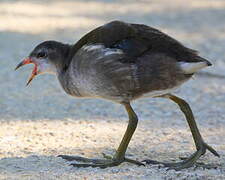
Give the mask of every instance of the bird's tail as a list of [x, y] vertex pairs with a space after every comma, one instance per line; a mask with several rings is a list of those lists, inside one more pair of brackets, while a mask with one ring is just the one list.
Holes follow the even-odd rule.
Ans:
[[180, 67], [185, 74], [192, 74], [198, 71], [199, 71], [199, 70], [212, 65], [209, 61], [199, 56], [196, 56], [195, 58], [195, 62], [179, 62]]

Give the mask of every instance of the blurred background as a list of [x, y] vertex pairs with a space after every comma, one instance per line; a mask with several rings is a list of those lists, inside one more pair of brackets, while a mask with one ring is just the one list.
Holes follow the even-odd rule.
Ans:
[[[0, 144], [1, 148], [0, 157], [13, 157], [0, 162], [3, 172], [15, 174], [18, 172], [11, 166], [9, 171], [4, 164], [15, 162], [23, 173], [28, 167], [30, 173], [31, 166], [28, 162], [31, 155], [55, 155], [59, 153], [76, 154], [82, 153], [90, 156], [94, 156], [103, 150], [109, 151], [117, 146], [125, 130], [127, 119], [126, 113], [120, 105], [101, 100], [77, 99], [72, 98], [65, 94], [54, 76], [48, 75], [39, 76], [26, 88], [25, 83], [32, 70], [32, 65], [26, 66], [15, 72], [14, 68], [23, 58], [27, 56], [36, 45], [45, 40], [54, 40], [73, 44], [89, 31], [112, 20], [120, 20], [128, 22], [144, 24], [160, 29], [189, 47], [198, 50], [201, 55], [212, 62], [213, 66], [204, 70], [192, 80], [185, 84], [177, 94], [189, 101], [192, 107], [203, 135], [223, 156], [219, 163], [221, 167], [217, 174], [219, 179], [225, 174], [224, 168], [225, 164], [224, 158], [225, 152], [224, 142], [225, 116], [225, 0], [191, 0], [187, 1], [175, 0], [139, 0], [66, 0], [62, 1], [56, 0], [37, 1], [33, 0], [0, 0], [0, 7]], [[157, 99], [141, 99], [134, 103], [134, 107], [140, 119], [140, 123], [131, 145], [130, 152], [141, 158], [153, 156], [164, 159], [174, 154], [178, 156], [180, 152], [185, 154], [192, 150], [192, 140], [187, 126], [177, 106], [166, 100]], [[13, 162], [17, 156], [25, 157], [26, 164], [22, 166], [20, 161]], [[34, 163], [32, 173], [40, 174], [39, 170]], [[52, 171], [57, 174], [59, 168], [51, 163]], [[208, 161], [217, 159], [208, 153]], [[101, 176], [105, 177], [107, 173], [102, 172]], [[80, 172], [82, 177], [85, 177], [84, 172]], [[126, 176], [121, 172], [121, 178]], [[66, 171], [62, 166], [62, 172]], [[137, 168], [137, 172], [142, 171]]]
[[[16, 115], [22, 111], [18, 107], [23, 108], [23, 116], [37, 116], [36, 112], [42, 117], [50, 118], [55, 117], [53, 113], [38, 113], [44, 110], [41, 106], [45, 103], [50, 105], [63, 103], [51, 96], [62, 96], [72, 102], [59, 107], [56, 112], [61, 111], [61, 117], [65, 117], [65, 113], [71, 117], [71, 113], [68, 114], [64, 111], [72, 108], [73, 117], [81, 111], [78, 107], [77, 101], [62, 95], [61, 90], [55, 78], [50, 75], [41, 76], [37, 77], [30, 87], [25, 88], [25, 83], [31, 71], [32, 67], [27, 66], [17, 72], [13, 71], [14, 67], [25, 57], [29, 54], [34, 47], [41, 42], [47, 40], [55, 40], [73, 44], [85, 34], [94, 28], [113, 20], [119, 20], [136, 23], [141, 23], [156, 27], [182, 42], [189, 47], [200, 51], [201, 55], [211, 61], [214, 66], [206, 70], [208, 72], [225, 76], [225, 0], [197, 0], [186, 3], [179, 0], [168, 1], [164, 0], [146, 1], [137, 1], [133, 0], [125, 1], [100, 1], [74, 1], [70, 0], [62, 1], [53, 0], [41, 1], [16, 0], [6, 1], [2, 0], [0, 3], [0, 57], [1, 72], [0, 76], [1, 94], [1, 103], [6, 103], [6, 106], [1, 105], [1, 118], [10, 116], [22, 118]], [[38, 106], [35, 112], [31, 112], [30, 108], [34, 102]], [[91, 103], [88, 108], [91, 112], [93, 109]], [[55, 108], [49, 110], [56, 111]]]

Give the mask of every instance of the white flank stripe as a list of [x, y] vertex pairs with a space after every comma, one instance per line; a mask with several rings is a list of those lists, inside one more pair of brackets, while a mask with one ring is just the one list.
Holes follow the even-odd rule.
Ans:
[[105, 48], [104, 45], [98, 44], [94, 45], [86, 45], [82, 47], [82, 49], [87, 51], [91, 51], [99, 49], [101, 49]]
[[107, 48], [105, 53], [105, 57], [106, 56], [114, 54], [123, 54], [122, 50], [117, 49], [117, 50], [112, 49], [108, 48]]

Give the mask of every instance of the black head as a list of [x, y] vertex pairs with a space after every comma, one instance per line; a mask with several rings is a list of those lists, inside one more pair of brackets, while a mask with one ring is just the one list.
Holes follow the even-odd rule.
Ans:
[[38, 61], [45, 61], [53, 64], [57, 67], [55, 68], [63, 68], [60, 66], [63, 66], [67, 59], [69, 54], [70, 48], [70, 46], [66, 44], [61, 43], [56, 41], [45, 41], [34, 48], [34, 50], [30, 53], [29, 57], [31, 58], [35, 58]]
[[35, 66], [30, 79], [28, 82], [29, 83], [33, 78], [36, 75], [44, 73], [51, 73], [55, 74], [60, 72], [64, 70], [68, 65], [68, 63], [67, 63], [70, 50], [71, 49], [69, 45], [65, 44], [55, 41], [45, 41], [34, 48], [34, 49], [30, 54], [28, 58], [27, 58], [18, 65], [16, 69], [23, 65], [33, 63]]

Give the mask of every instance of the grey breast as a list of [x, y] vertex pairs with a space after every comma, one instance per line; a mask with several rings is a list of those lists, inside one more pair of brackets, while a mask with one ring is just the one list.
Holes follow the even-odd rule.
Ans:
[[120, 59], [124, 57], [124, 54], [122, 50], [113, 48], [105, 48], [105, 46], [101, 44], [94, 44], [92, 45], [86, 45], [81, 48], [75, 55], [68, 70], [67, 75], [70, 82], [67, 85], [67, 91], [70, 91], [70, 94], [75, 96], [103, 98], [115, 101], [120, 102], [131, 99], [131, 91], [137, 87], [138, 87], [138, 81], [135, 81], [133, 74], [136, 70], [136, 66], [129, 64], [120, 63]]

